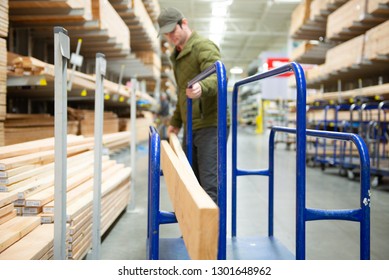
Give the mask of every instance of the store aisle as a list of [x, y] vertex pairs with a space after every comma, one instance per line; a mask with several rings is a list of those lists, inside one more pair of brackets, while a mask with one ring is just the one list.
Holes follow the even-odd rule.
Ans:
[[[101, 258], [105, 260], [142, 260], [146, 258], [147, 198], [147, 144], [138, 145], [136, 173], [135, 196], [135, 208], [129, 206], [102, 240]], [[307, 222], [306, 243], [306, 259], [359, 259], [359, 224], [354, 222], [334, 221]], [[293, 252], [295, 251], [295, 151], [286, 149], [284, 144], [278, 144], [275, 153], [275, 224], [274, 231], [275, 237], [279, 240]], [[307, 167], [307, 206], [312, 208], [333, 209], [346, 209], [359, 207], [359, 182], [340, 176], [336, 168], [329, 168], [323, 171], [319, 168]], [[238, 236], [252, 236], [265, 235], [267, 231], [267, 178], [249, 176], [238, 178], [238, 225], [237, 232]], [[376, 188], [372, 189], [371, 220], [371, 260], [389, 260], [389, 178]], [[268, 135], [259, 135], [252, 133], [250, 129], [243, 129], [239, 130], [238, 147], [238, 167], [243, 168], [258, 169], [267, 167], [267, 157]], [[161, 237], [174, 237], [181, 236], [177, 224], [171, 225], [162, 225], [160, 229]], [[171, 207], [162, 178], [161, 183], [161, 210], [171, 211]], [[228, 182], [230, 179], [230, 145], [228, 145]], [[119, 157], [125, 163], [130, 162], [128, 153]], [[230, 221], [227, 225], [228, 236], [230, 232]], [[228, 208], [230, 203], [230, 197], [228, 197]]]

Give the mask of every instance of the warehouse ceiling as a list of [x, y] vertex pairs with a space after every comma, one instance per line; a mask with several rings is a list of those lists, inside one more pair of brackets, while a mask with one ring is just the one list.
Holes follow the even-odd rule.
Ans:
[[215, 41], [220, 46], [222, 54], [222, 60], [228, 71], [234, 67], [238, 67], [242, 68], [245, 74], [250, 69], [257, 67], [258, 63], [258, 56], [265, 51], [281, 52], [288, 53], [289, 28], [292, 13], [295, 8], [301, 1], [299, 0], [188, 0], [184, 1], [180, 0], [158, 0], [162, 9], [166, 7], [175, 7], [182, 11], [184, 15], [188, 18], [190, 27], [202, 35], [207, 37]]

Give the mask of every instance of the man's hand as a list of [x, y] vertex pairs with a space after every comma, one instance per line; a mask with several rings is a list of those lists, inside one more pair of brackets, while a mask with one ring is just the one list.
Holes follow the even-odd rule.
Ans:
[[181, 128], [179, 128], [169, 125], [167, 129], [167, 134], [169, 137], [171, 133], [173, 133], [177, 135], [179, 133], [180, 129]]
[[199, 83], [195, 83], [191, 88], [186, 88], [186, 95], [188, 98], [195, 99], [200, 98], [202, 93], [202, 89], [200, 84]]

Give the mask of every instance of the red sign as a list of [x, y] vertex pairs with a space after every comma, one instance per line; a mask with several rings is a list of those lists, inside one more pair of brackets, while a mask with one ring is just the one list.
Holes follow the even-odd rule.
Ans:
[[[271, 70], [277, 68], [289, 63], [290, 62], [288, 58], [269, 58], [267, 59], [268, 69]], [[293, 73], [292, 71], [279, 75], [275, 77], [288, 77], [294, 74]]]

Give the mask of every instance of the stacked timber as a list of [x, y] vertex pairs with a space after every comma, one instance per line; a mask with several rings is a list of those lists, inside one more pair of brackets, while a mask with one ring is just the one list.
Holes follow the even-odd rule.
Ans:
[[375, 16], [384, 16], [389, 14], [389, 0], [369, 0], [367, 5], [367, 12]]
[[158, 50], [158, 43], [157, 32], [151, 19], [142, 1], [143, 0], [110, 0], [110, 1], [115, 9], [127, 25], [130, 31], [131, 35], [131, 51]]
[[[0, 259], [50, 259], [53, 254], [53, 229], [52, 224], [54, 220], [54, 139], [50, 138], [45, 140], [32, 141], [0, 148], [0, 172], [2, 186], [0, 194]], [[73, 136], [68, 136], [67, 183], [66, 189], [67, 193], [67, 247], [69, 259], [82, 259], [87, 253], [91, 247], [91, 240], [93, 193], [93, 186], [94, 182], [93, 173], [94, 162], [93, 137]], [[102, 180], [101, 191], [102, 195], [101, 234], [104, 234], [128, 204], [130, 195], [130, 181], [131, 169], [104, 156], [102, 163]], [[105, 146], [116, 145], [121, 138], [129, 140], [129, 133], [106, 135], [103, 140]], [[36, 238], [40, 241], [29, 246]]]
[[[75, 116], [79, 121], [80, 128], [79, 129], [79, 133], [84, 136], [94, 136], [94, 126], [95, 114], [93, 110], [85, 110], [79, 109], [81, 110], [73, 110], [73, 117]], [[119, 118], [115, 113], [106, 111], [108, 112], [104, 112], [103, 121], [103, 134], [115, 133], [119, 132]]]
[[0, 145], [4, 145], [4, 121], [6, 113], [6, 95], [7, 87], [6, 89], [7, 79], [7, 66], [6, 45], [6, 40], [2, 38], [0, 38]]
[[378, 15], [376, 16], [368, 12], [368, 1], [364, 0], [350, 0], [328, 16], [326, 34], [327, 39], [332, 40], [336, 40], [345, 41], [360, 35], [364, 33], [369, 29], [378, 24], [385, 21], [385, 16]]
[[0, 0], [0, 37], [6, 38], [8, 35], [9, 18], [8, 13], [9, 15], [8, 0]]
[[153, 22], [157, 22], [157, 19], [160, 13], [160, 5], [158, 0], [142, 0], [145, 7], [150, 17]]
[[[87, 0], [83, 1], [63, 0], [53, 1], [42, 0], [38, 1], [10, 1], [10, 8], [9, 10], [10, 20], [15, 27], [26, 27], [33, 28], [34, 35], [49, 38], [53, 36], [53, 26], [61, 26], [68, 30], [73, 38], [82, 38], [82, 56], [94, 59], [96, 52], [102, 52], [109, 56], [113, 55], [118, 56], [124, 56], [130, 53], [130, 37], [129, 30], [119, 16], [112, 7], [108, 1], [98, 0]], [[77, 40], [70, 40], [72, 50], [77, 48]]]
[[310, 31], [304, 29], [305, 25], [309, 20], [311, 0], [305, 0], [300, 3], [292, 13], [292, 18], [289, 31], [292, 37], [292, 38], [299, 39], [311, 39], [309, 38], [300, 38], [301, 34], [311, 33], [310, 32]]
[[[149, 133], [149, 130], [150, 126], [155, 126], [153, 114], [150, 112], [144, 111], [140, 117], [139, 115], [136, 119], [136, 132], [135, 130], [137, 143], [145, 141], [147, 141]], [[131, 132], [131, 119], [129, 118], [121, 118], [120, 121], [120, 131], [127, 131]]]
[[4, 145], [4, 124], [3, 122], [5, 118], [6, 110], [6, 95], [7, 73], [7, 57], [6, 53], [7, 49], [6, 44], [6, 39], [5, 39], [8, 35], [8, 28], [9, 24], [8, 13], [8, 0], [0, 0], [0, 145]]
[[148, 68], [150, 68], [153, 73], [153, 76], [160, 76], [161, 72], [161, 59], [159, 55], [156, 52], [152, 51], [136, 51], [135, 53], [136, 57], [140, 59]]
[[368, 60], [389, 61], [389, 40], [383, 38], [389, 38], [389, 19], [383, 23], [367, 31], [365, 36], [364, 57], [368, 59]]
[[[11, 145], [24, 142], [41, 139], [52, 137], [54, 137], [54, 117], [48, 114], [7, 114], [4, 125], [4, 145]], [[68, 121], [68, 134], [77, 134], [78, 128], [78, 121]]]
[[26, 75], [30, 76], [31, 75], [38, 75], [43, 74], [46, 64], [43, 62], [39, 60], [32, 57], [18, 55], [18, 54], [10, 52], [8, 52], [7, 55], [7, 66], [8, 74], [11, 75], [21, 76]]
[[364, 33], [343, 43], [334, 47], [327, 51], [326, 55], [326, 59], [325, 61], [327, 74], [334, 74], [338, 71], [344, 71], [352, 68], [357, 65], [361, 64], [363, 55], [364, 37]]

